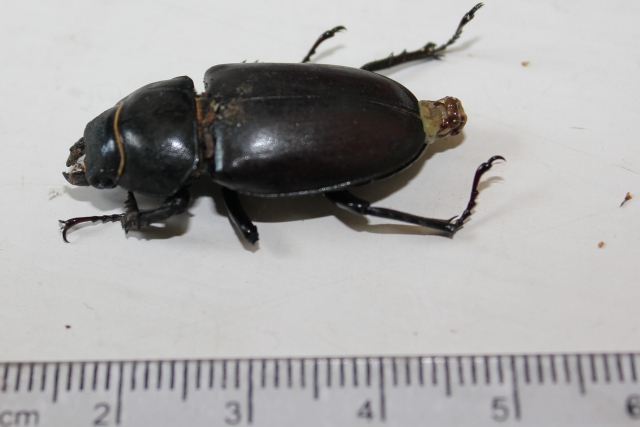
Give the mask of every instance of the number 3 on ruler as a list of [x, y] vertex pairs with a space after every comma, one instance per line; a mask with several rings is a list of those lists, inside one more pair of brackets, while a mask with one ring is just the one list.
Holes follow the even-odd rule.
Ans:
[[237, 425], [241, 420], [240, 403], [236, 401], [230, 401], [225, 404], [225, 408], [229, 409], [231, 416], [225, 417], [224, 422], [229, 425]]

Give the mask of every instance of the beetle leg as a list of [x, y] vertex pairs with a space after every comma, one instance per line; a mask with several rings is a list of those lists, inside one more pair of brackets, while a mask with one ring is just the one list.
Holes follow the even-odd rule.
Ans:
[[491, 168], [493, 162], [497, 160], [505, 160], [500, 156], [494, 156], [484, 163], [480, 165], [475, 174], [470, 199], [465, 210], [459, 218], [455, 217], [448, 219], [437, 219], [422, 217], [394, 210], [384, 208], [374, 207], [368, 202], [355, 196], [346, 190], [324, 193], [327, 198], [339, 207], [361, 215], [368, 215], [410, 223], [438, 230], [452, 235], [463, 226], [464, 221], [471, 215], [471, 209], [475, 206], [475, 202], [478, 192], [477, 188], [482, 175]]
[[364, 215], [368, 215], [405, 222], [450, 233], [456, 231], [450, 229], [452, 223], [451, 222], [455, 217], [447, 220], [422, 217], [390, 209], [374, 207], [368, 202], [355, 196], [345, 189], [340, 191], [330, 192], [324, 194], [328, 199], [339, 207], [357, 214]]
[[229, 189], [225, 187], [221, 187], [224, 200], [230, 219], [240, 232], [245, 239], [252, 244], [255, 244], [259, 238], [257, 227], [252, 222], [244, 210], [241, 204], [236, 191]]
[[456, 31], [452, 37], [445, 43], [439, 46], [434, 43], [428, 43], [418, 50], [410, 52], [404, 51], [395, 57], [392, 53], [388, 58], [370, 62], [362, 66], [361, 69], [369, 71], [377, 71], [389, 68], [407, 62], [424, 59], [439, 59], [442, 53], [450, 46], [455, 43], [462, 33], [463, 27], [474, 18], [475, 12], [483, 6], [483, 3], [479, 3], [464, 15], [458, 26]]
[[127, 232], [131, 230], [139, 230], [148, 226], [153, 223], [159, 222], [181, 213], [185, 211], [188, 205], [190, 198], [187, 188], [185, 186], [175, 194], [165, 199], [161, 206], [155, 209], [144, 211], [139, 210], [132, 192], [129, 192], [127, 200], [125, 204], [126, 211], [122, 221], [123, 229]]
[[331, 38], [338, 32], [347, 29], [343, 26], [338, 26], [334, 28], [325, 32], [321, 35], [301, 62], [304, 63], [309, 62], [312, 55], [314, 55], [318, 46], [327, 39]]

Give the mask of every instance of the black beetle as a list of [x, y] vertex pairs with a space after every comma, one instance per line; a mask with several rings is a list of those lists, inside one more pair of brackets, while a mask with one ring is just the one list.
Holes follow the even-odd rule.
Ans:
[[[464, 16], [452, 38], [440, 47], [431, 42], [420, 49], [368, 63], [359, 69], [330, 65], [307, 64], [318, 45], [345, 27], [340, 26], [323, 33], [300, 64], [251, 63], [217, 65], [205, 73], [205, 93], [197, 94], [191, 79], [185, 76], [150, 84], [138, 89], [90, 122], [80, 140], [71, 147], [67, 165], [72, 168], [64, 177], [73, 185], [90, 185], [100, 189], [121, 186], [129, 191], [123, 214], [74, 218], [61, 222], [63, 240], [70, 227], [83, 222], [121, 222], [125, 231], [143, 228], [185, 211], [190, 201], [186, 181], [204, 174], [220, 185], [229, 216], [247, 241], [254, 243], [259, 239], [257, 229], [242, 208], [237, 193], [267, 197], [291, 196], [322, 193], [333, 203], [354, 213], [397, 220], [435, 229], [451, 235], [459, 229], [475, 204], [479, 178], [500, 156], [494, 156], [477, 169], [467, 209], [456, 219], [431, 219], [383, 208], [377, 208], [351, 194], [347, 188], [392, 175], [414, 162], [434, 139], [459, 133], [467, 121], [464, 111], [456, 98], [446, 97], [438, 101], [418, 101], [412, 93], [400, 84], [374, 72], [410, 61], [439, 58], [445, 49], [458, 39], [464, 27], [481, 6], [480, 2]], [[160, 207], [146, 211], [139, 211], [133, 192], [166, 199]]]

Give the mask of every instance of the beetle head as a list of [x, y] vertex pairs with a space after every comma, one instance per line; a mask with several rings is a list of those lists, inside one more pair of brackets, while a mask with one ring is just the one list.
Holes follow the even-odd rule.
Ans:
[[426, 143], [429, 144], [435, 141], [435, 139], [456, 135], [461, 132], [467, 121], [467, 116], [460, 101], [456, 98], [452, 97], [446, 97], [436, 101], [419, 101], [421, 117], [426, 137]]
[[72, 168], [70, 172], [63, 172], [64, 177], [73, 185], [86, 186], [90, 185], [99, 189], [112, 188], [116, 186], [121, 159], [121, 155], [114, 130], [114, 117], [118, 112], [119, 104], [98, 116], [87, 125], [83, 137], [70, 148], [70, 154], [67, 160], [67, 166]]

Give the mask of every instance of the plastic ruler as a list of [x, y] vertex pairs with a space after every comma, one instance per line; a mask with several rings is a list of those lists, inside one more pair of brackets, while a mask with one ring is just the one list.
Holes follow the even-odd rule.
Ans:
[[243, 359], [53, 362], [21, 362], [0, 364], [0, 427], [33, 426], [245, 426], [504, 426], [640, 426], [640, 354], [588, 354], [445, 356]]

